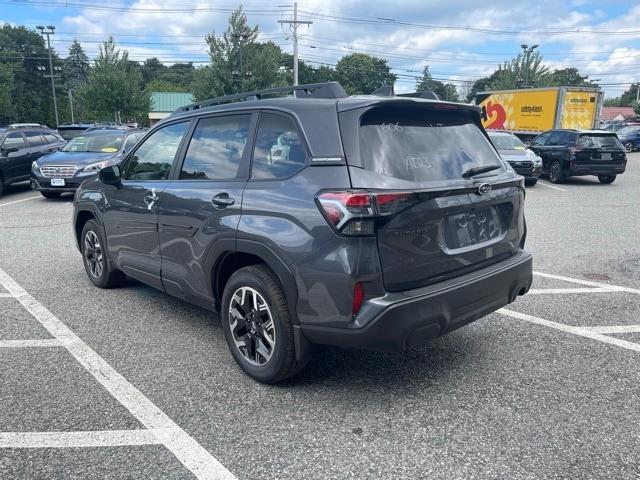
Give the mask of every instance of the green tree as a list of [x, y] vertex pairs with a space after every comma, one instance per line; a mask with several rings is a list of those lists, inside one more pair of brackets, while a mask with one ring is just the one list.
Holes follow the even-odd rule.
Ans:
[[549, 86], [551, 83], [551, 74], [548, 67], [542, 65], [543, 57], [539, 52], [535, 52], [527, 56], [522, 52], [514, 58], [506, 62], [498, 68], [499, 73], [489, 86], [492, 90], [513, 89], [528, 87], [538, 87]]
[[397, 79], [396, 75], [391, 73], [386, 59], [380, 58], [366, 54], [354, 53], [343, 57], [337, 62], [335, 70], [337, 79], [341, 84], [348, 94], [369, 94], [381, 86], [393, 85]]
[[14, 75], [12, 67], [8, 64], [0, 63], [0, 118], [11, 118], [12, 111], [13, 107], [11, 94], [14, 89]]
[[68, 88], [75, 92], [79, 88], [87, 81], [89, 75], [90, 67], [89, 59], [78, 40], [74, 40], [69, 49], [68, 56], [64, 59], [63, 68], [63, 75], [66, 86]]
[[194, 79], [192, 85], [193, 92], [196, 98], [200, 99], [234, 93], [285, 85], [285, 78], [279, 69], [282, 53], [279, 47], [272, 42], [262, 43], [256, 42], [259, 31], [257, 26], [249, 27], [244, 10], [240, 7], [231, 14], [226, 31], [220, 36], [216, 36], [214, 31], [206, 36], [211, 61], [210, 65], [197, 69], [194, 73]]
[[[298, 74], [300, 84], [319, 83], [331, 81], [337, 81], [337, 77], [335, 69], [329, 66], [323, 65], [318, 67], [314, 67], [299, 59]], [[283, 52], [282, 54], [280, 66], [286, 76], [288, 84], [293, 82], [293, 55]]]
[[429, 90], [434, 92], [442, 100], [458, 102], [459, 100], [459, 96], [455, 85], [436, 80], [434, 80], [427, 65], [424, 67], [422, 75], [416, 82], [416, 92], [421, 93]]
[[582, 76], [577, 68], [573, 67], [561, 69], [556, 69], [551, 73], [550, 86], [590, 86], [594, 85], [587, 80], [588, 76]]
[[[43, 77], [41, 68], [48, 70], [48, 52], [43, 39], [41, 35], [22, 26], [15, 27], [5, 23], [0, 29], [0, 87], [3, 98], [9, 91], [10, 105], [0, 110], [0, 124], [19, 122], [35, 122], [52, 125], [55, 123], [51, 90], [50, 80]], [[59, 57], [53, 52], [54, 65], [59, 63]]]
[[182, 91], [187, 92], [190, 88], [195, 70], [193, 63], [190, 62], [186, 63], [179, 63], [171, 65], [167, 68], [162, 70], [160, 74], [157, 76], [157, 80], [173, 84]]
[[157, 57], [153, 57], [145, 60], [141, 67], [141, 72], [143, 81], [145, 85], [152, 81], [157, 79], [167, 68]]
[[141, 88], [142, 76], [139, 69], [133, 68], [128, 58], [128, 52], [118, 50], [112, 37], [109, 37], [100, 47], [100, 53], [90, 74], [87, 82], [80, 90], [80, 95], [86, 107], [88, 115], [94, 120], [130, 120], [145, 123], [150, 107], [150, 94]]
[[[635, 101], [638, 97], [638, 88], [640, 88], [640, 83], [634, 83], [626, 91], [621, 94], [620, 101], [620, 106], [634, 106]], [[639, 113], [637, 109], [636, 108], [636, 113]]]
[[147, 83], [145, 87], [147, 91], [152, 92], [188, 92], [185, 88], [172, 82], [167, 81], [162, 79], [155, 79]]

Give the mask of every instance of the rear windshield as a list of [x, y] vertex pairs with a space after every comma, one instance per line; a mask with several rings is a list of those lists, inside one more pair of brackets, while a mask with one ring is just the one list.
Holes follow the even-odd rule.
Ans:
[[577, 146], [580, 148], [612, 148], [623, 149], [622, 145], [615, 134], [588, 134], [579, 136]]
[[[457, 179], [462, 179], [462, 173], [472, 167], [491, 165], [503, 165], [497, 153], [483, 133], [470, 117], [460, 112], [420, 107], [380, 107], [366, 113], [361, 120], [360, 135], [360, 153], [366, 169], [384, 175], [408, 181], [423, 182]], [[476, 177], [489, 176], [504, 172], [504, 167]]]
[[488, 133], [491, 140], [495, 146], [499, 150], [526, 150], [527, 147], [525, 145], [519, 138], [514, 135], [498, 134], [494, 134]]

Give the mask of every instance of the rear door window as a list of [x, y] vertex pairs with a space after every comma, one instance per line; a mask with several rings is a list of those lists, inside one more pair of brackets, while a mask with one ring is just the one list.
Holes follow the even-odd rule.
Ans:
[[437, 110], [421, 107], [397, 107], [381, 107], [368, 111], [362, 118], [360, 128], [360, 154], [365, 168], [376, 173], [407, 181], [422, 182], [462, 179], [462, 174], [470, 168], [492, 165], [502, 165], [499, 169], [478, 176], [490, 176], [504, 172], [503, 162], [482, 131], [469, 115], [458, 111]]
[[25, 136], [29, 145], [29, 146], [34, 147], [40, 146], [45, 144], [47, 143], [42, 134], [38, 132], [27, 132], [26, 131]]
[[49, 143], [51, 144], [60, 142], [61, 141], [60, 138], [53, 134], [44, 134], [45, 140]]
[[602, 148], [623, 149], [623, 146], [615, 134], [584, 134], [579, 136], [578, 141], [578, 148]]
[[237, 177], [244, 151], [247, 142], [251, 118], [251, 114], [223, 116], [200, 119], [194, 132], [187, 151], [180, 174], [180, 179], [214, 180], [233, 179]]

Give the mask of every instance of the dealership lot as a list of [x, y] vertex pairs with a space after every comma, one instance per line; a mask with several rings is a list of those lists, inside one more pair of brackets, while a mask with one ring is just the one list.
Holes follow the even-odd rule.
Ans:
[[508, 308], [410, 353], [396, 355], [323, 348], [299, 377], [277, 387], [257, 384], [242, 374], [231, 358], [216, 319], [210, 313], [132, 281], [124, 288], [106, 291], [93, 288], [87, 279], [71, 233], [71, 197], [49, 202], [23, 187], [13, 187], [0, 200], [0, 468], [0, 478], [228, 478], [251, 479], [276, 478], [637, 478], [640, 474], [638, 383], [640, 379], [640, 192], [640, 154], [630, 154], [628, 171], [611, 185], [602, 185], [594, 178], [577, 178], [557, 186], [543, 181], [527, 192], [528, 246], [535, 258], [534, 291]]

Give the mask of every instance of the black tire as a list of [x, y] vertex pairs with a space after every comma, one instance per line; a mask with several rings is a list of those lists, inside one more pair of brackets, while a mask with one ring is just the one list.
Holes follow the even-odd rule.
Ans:
[[615, 175], [598, 175], [598, 180], [603, 184], [610, 184], [614, 182], [617, 176]]
[[629, 153], [633, 152], [635, 148], [634, 143], [629, 141], [630, 142], [625, 142], [623, 146], [624, 146], [626, 152]]
[[[221, 315], [222, 328], [229, 348], [235, 360], [247, 375], [260, 382], [273, 384], [295, 375], [306, 365], [308, 359], [296, 360], [293, 328], [286, 299], [281, 287], [275, 275], [265, 265], [254, 265], [239, 269], [230, 278], [225, 286], [222, 302]], [[260, 314], [261, 308], [244, 308], [245, 304], [239, 305], [238, 300], [243, 290], [252, 295], [257, 292], [268, 308]], [[270, 357], [260, 364], [260, 358], [257, 353], [260, 347], [264, 348], [271, 346]], [[272, 319], [271, 335], [272, 344], [265, 343], [265, 326], [270, 323]], [[234, 301], [236, 316], [231, 316], [230, 309], [232, 300]], [[246, 347], [238, 346], [235, 342], [245, 343]], [[251, 299], [247, 299], [247, 304], [251, 306]], [[242, 315], [241, 319], [237, 318], [238, 314]]]
[[555, 161], [550, 164], [549, 169], [549, 179], [552, 183], [556, 184], [563, 183], [565, 179], [565, 176], [562, 170], [561, 162]]
[[40, 191], [41, 195], [45, 198], [50, 199], [57, 199], [61, 197], [62, 192], [41, 191]]
[[[83, 262], [88, 278], [96, 287], [103, 288], [112, 288], [122, 283], [126, 277], [123, 272], [109, 267], [106, 251], [106, 242], [101, 228], [95, 220], [88, 220], [84, 226], [81, 234], [80, 241]], [[90, 248], [93, 238], [98, 241], [98, 248], [94, 245]], [[91, 260], [95, 259], [95, 265]]]
[[3, 194], [4, 190], [4, 180], [1, 174], [0, 177], [0, 198]]
[[537, 181], [537, 179], [525, 179], [525, 186], [531, 187], [536, 185]]

